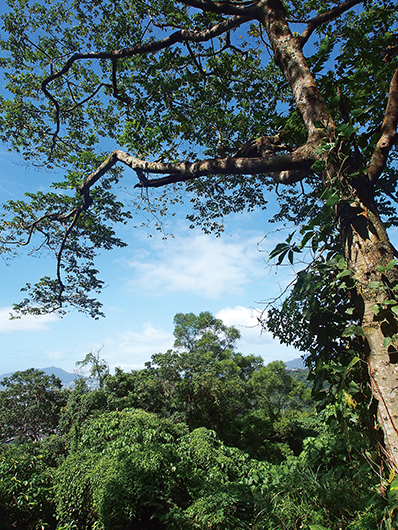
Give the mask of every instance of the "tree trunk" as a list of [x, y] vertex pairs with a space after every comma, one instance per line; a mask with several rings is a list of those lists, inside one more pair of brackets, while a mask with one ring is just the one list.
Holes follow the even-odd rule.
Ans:
[[373, 203], [363, 200], [357, 199], [350, 203], [343, 203], [338, 208], [338, 216], [343, 244], [348, 267], [352, 270], [362, 314], [362, 328], [367, 344], [367, 362], [373, 395], [378, 403], [377, 417], [384, 434], [385, 452], [389, 466], [398, 473], [398, 362], [397, 343], [392, 342], [386, 347], [385, 337], [394, 337], [398, 330], [396, 316], [385, 302], [394, 298], [391, 289], [398, 281], [398, 272], [395, 266], [388, 270], [382, 271], [394, 258], [394, 251], [382, 222]]

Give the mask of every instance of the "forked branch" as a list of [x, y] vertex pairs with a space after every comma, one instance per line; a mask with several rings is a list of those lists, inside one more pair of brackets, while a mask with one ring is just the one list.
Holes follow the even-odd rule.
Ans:
[[[90, 188], [108, 171], [119, 161], [137, 172], [139, 176], [143, 172], [149, 174], [166, 174], [167, 176], [154, 179], [140, 179], [136, 187], [160, 187], [168, 184], [190, 180], [209, 175], [252, 175], [264, 173], [272, 173], [275, 181], [286, 184], [301, 180], [310, 172], [310, 168], [317, 158], [316, 151], [317, 144], [308, 143], [290, 153], [275, 154], [271, 153], [267, 156], [250, 158], [246, 157], [234, 157], [207, 159], [195, 162], [181, 162], [169, 163], [145, 161], [132, 156], [121, 150], [114, 150], [103, 163], [92, 173], [86, 179], [79, 189], [79, 193], [83, 196], [87, 207], [92, 200], [89, 194]], [[288, 172], [291, 176], [289, 181], [287, 176]], [[296, 179], [292, 180], [294, 174]]]
[[339, 5], [325, 12], [318, 15], [309, 21], [307, 26], [303, 33], [297, 38], [302, 46], [304, 46], [316, 28], [325, 23], [336, 18], [346, 11], [359, 4], [364, 0], [347, 0]]
[[369, 181], [373, 183], [377, 181], [384, 169], [386, 165], [389, 153], [398, 140], [397, 128], [398, 120], [398, 69], [397, 69], [391, 81], [387, 105], [381, 130], [381, 134], [371, 158], [367, 171], [368, 175]]

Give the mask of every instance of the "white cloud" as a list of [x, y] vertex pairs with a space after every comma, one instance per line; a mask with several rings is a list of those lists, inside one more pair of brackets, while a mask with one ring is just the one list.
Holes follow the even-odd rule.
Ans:
[[165, 352], [173, 347], [174, 337], [171, 333], [155, 329], [151, 323], [146, 323], [141, 332], [127, 331], [119, 335], [117, 338], [106, 341], [102, 352], [105, 359], [109, 360], [112, 367], [118, 366], [125, 370], [129, 370], [143, 368], [145, 362], [149, 360], [154, 353]]
[[228, 307], [221, 310], [215, 316], [220, 319], [228, 326], [235, 326], [241, 332], [242, 340], [248, 343], [257, 344], [265, 341], [262, 337], [258, 319], [260, 317], [261, 311], [260, 310], [252, 309], [241, 306], [237, 306], [233, 308]]
[[46, 356], [46, 357], [50, 362], [59, 361], [63, 361], [69, 357], [69, 352], [68, 352], [64, 350], [58, 350], [56, 351], [44, 351], [43, 353], [43, 357]]
[[[173, 333], [157, 329], [148, 321], [140, 331], [125, 331], [114, 338], [92, 347], [92, 351], [97, 351], [102, 345], [101, 356], [108, 361], [113, 370], [117, 365], [126, 371], [143, 368], [145, 363], [156, 353], [164, 353], [169, 349], [173, 348], [174, 338]], [[273, 339], [271, 333], [261, 331], [256, 319], [259, 314], [257, 310], [239, 306], [233, 308], [224, 308], [214, 316], [223, 320], [226, 325], [238, 327], [242, 337], [237, 346], [239, 351], [246, 355], [251, 354], [260, 355], [266, 363], [281, 359], [286, 361], [300, 357], [300, 352], [292, 348], [281, 345], [277, 340]]]
[[163, 244], [155, 243], [154, 255], [137, 258], [129, 262], [129, 266], [133, 267], [135, 278], [128, 283], [130, 288], [135, 289], [145, 290], [158, 294], [166, 292], [183, 292], [201, 296], [210, 299], [216, 299], [225, 294], [241, 295], [245, 286], [262, 272], [262, 257], [256, 250], [256, 238], [246, 239], [241, 239], [237, 242], [231, 239], [219, 239], [202, 234], [186, 237], [178, 237]]
[[228, 326], [234, 326], [241, 332], [241, 339], [240, 344], [244, 344], [246, 346], [258, 346], [263, 347], [268, 344], [272, 344], [275, 342], [271, 333], [262, 330], [258, 320], [261, 314], [261, 310], [239, 306], [233, 308], [228, 307], [223, 309], [216, 314], [216, 317], [221, 319]]
[[281, 345], [277, 339], [274, 339], [271, 333], [267, 331], [262, 331], [257, 319], [260, 315], [261, 311], [253, 308], [248, 308], [240, 306], [232, 308], [228, 307], [221, 310], [215, 316], [220, 319], [228, 326], [234, 326], [241, 332], [241, 338], [238, 344], [238, 350], [245, 354], [251, 354], [260, 355], [266, 363], [281, 359], [286, 361], [300, 357], [301, 353], [292, 347]]
[[50, 329], [49, 323], [59, 320], [56, 315], [44, 315], [39, 317], [35, 316], [23, 316], [22, 318], [14, 320], [10, 320], [10, 313], [13, 309], [10, 307], [2, 307], [0, 310], [0, 333], [7, 334], [19, 331], [41, 331]]

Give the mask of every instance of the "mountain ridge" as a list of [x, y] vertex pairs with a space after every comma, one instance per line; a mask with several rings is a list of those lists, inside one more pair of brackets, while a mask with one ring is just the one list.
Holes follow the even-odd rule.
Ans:
[[[54, 366], [43, 368], [37, 368], [48, 375], [53, 375], [61, 379], [63, 387], [68, 387], [72, 385], [75, 380], [80, 376], [66, 371], [60, 368]], [[2, 374], [0, 376], [0, 382], [6, 377], [12, 376], [15, 372], [8, 373]], [[1, 384], [0, 387], [1, 389]]]
[[[70, 387], [77, 378], [82, 377], [77, 374], [71, 373], [64, 370], [64, 369], [53, 366], [49, 367], [43, 368], [37, 368], [48, 375], [53, 375], [61, 379], [63, 387]], [[286, 362], [284, 362], [288, 370], [293, 370], [304, 369], [305, 367], [303, 359], [300, 357]], [[14, 372], [2, 374], [0, 376], [0, 382], [3, 378], [12, 376]]]

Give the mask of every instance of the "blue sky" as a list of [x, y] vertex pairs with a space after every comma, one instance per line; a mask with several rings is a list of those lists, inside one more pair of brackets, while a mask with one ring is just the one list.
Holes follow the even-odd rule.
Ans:
[[[45, 274], [54, 274], [55, 262], [47, 257], [33, 258], [25, 254], [7, 263], [0, 260], [2, 285], [0, 295], [0, 335], [2, 355], [0, 367], [0, 374], [31, 367], [42, 368], [54, 365], [69, 371], [74, 371], [76, 361], [82, 360], [87, 353], [102, 348], [101, 355], [112, 367], [119, 366], [127, 370], [141, 367], [155, 353], [165, 351], [173, 345], [173, 318], [176, 313], [210, 311], [229, 325], [236, 325], [243, 336], [237, 347], [244, 354], [258, 353], [267, 362], [277, 359], [290, 360], [301, 355], [296, 350], [282, 346], [267, 333], [262, 334], [256, 324], [256, 316], [264, 307], [261, 301], [278, 295], [293, 276], [292, 270], [270, 268], [266, 254], [282, 236], [273, 232], [276, 226], [267, 224], [268, 214], [261, 212], [232, 216], [227, 220], [225, 234], [219, 238], [205, 234], [199, 229], [191, 230], [185, 216], [189, 204], [177, 207], [176, 215], [166, 221], [166, 231], [175, 235], [164, 240], [159, 232], [134, 228], [136, 221], [120, 229], [120, 235], [128, 244], [127, 248], [103, 253], [98, 260], [98, 267], [107, 286], [101, 297], [107, 318], [96, 321], [74, 311], [61, 319], [54, 315], [8, 320], [12, 303], [20, 301], [23, 295], [20, 290], [27, 281], [34, 281]], [[10, 199], [21, 198], [24, 192], [45, 189], [55, 176], [27, 166], [14, 154], [1, 147], [0, 154], [0, 191], [3, 202]], [[130, 174], [126, 171], [126, 183], [130, 180]], [[131, 200], [132, 196], [126, 195], [125, 200]]]

